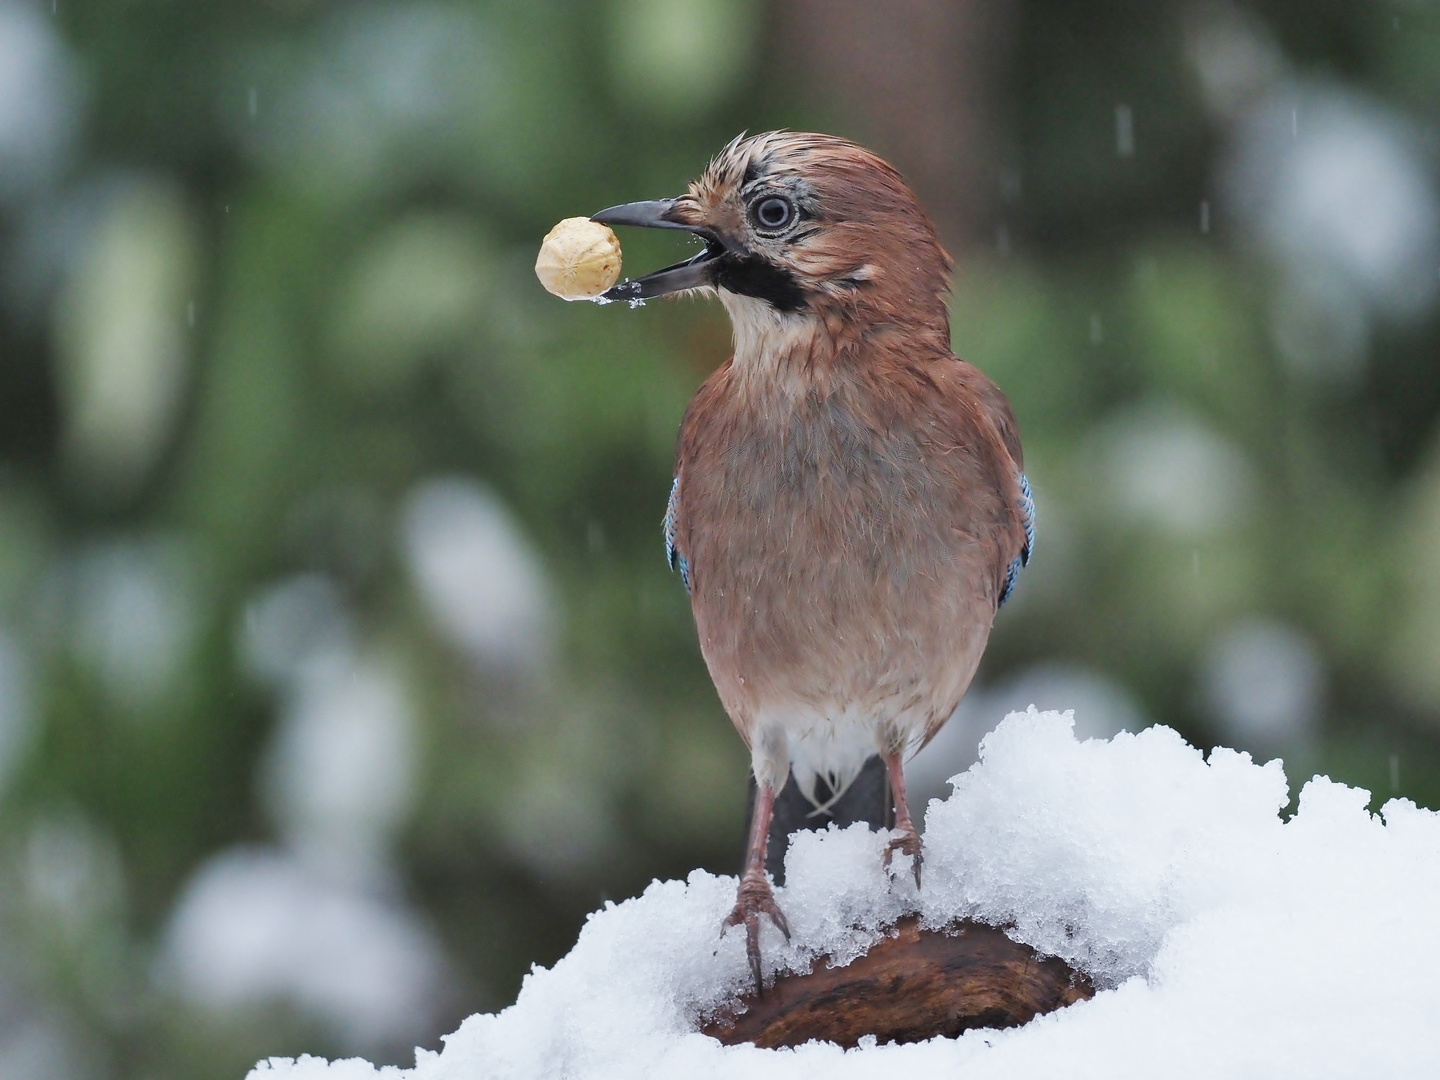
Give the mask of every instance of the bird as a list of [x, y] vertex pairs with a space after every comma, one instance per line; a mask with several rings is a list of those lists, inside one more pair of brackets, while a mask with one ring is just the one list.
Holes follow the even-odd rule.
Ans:
[[878, 155], [844, 138], [817, 133], [773, 131], [735, 137], [678, 197], [622, 204], [592, 215], [599, 224], [683, 230], [704, 242], [693, 258], [611, 287], [601, 299], [638, 305], [653, 297], [687, 292], [717, 296], [732, 322], [733, 354], [702, 383], [681, 420], [663, 532], [666, 556], [688, 591], [703, 656], [720, 701], [748, 749], [757, 792], [736, 901], [720, 932], [743, 925], [755, 992], [763, 992], [759, 926], [765, 917], [789, 940], [789, 927], [764, 868], [774, 802], [790, 775], [817, 808], [844, 791], [869, 757], [882, 757], [895, 812], [883, 862], [907, 855], [919, 888], [923, 846], [906, 798], [904, 763], [944, 725], [972, 682], [998, 609], [1010, 596], [1035, 544], [1035, 513], [1015, 413], [997, 385], [951, 351], [948, 300], [953, 263], [930, 220], [901, 174]]

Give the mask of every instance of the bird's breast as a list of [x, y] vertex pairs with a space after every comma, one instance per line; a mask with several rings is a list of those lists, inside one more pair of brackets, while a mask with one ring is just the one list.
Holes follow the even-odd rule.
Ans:
[[876, 390], [854, 385], [767, 400], [739, 393], [697, 399], [683, 433], [679, 490], [680, 532], [691, 572], [692, 601], [706, 659], [731, 717], [810, 704], [826, 711], [857, 706], [895, 714], [952, 707], [968, 682], [988, 631], [995, 603], [995, 524], [1004, 516], [978, 447], [967, 442], [967, 432], [917, 391], [912, 401], [885, 385]]

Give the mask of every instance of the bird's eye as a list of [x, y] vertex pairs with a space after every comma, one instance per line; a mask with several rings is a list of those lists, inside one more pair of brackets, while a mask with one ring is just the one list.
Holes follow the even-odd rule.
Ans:
[[752, 206], [752, 217], [757, 226], [766, 230], [779, 230], [790, 224], [795, 215], [794, 207], [788, 199], [778, 196], [769, 196], [759, 200]]

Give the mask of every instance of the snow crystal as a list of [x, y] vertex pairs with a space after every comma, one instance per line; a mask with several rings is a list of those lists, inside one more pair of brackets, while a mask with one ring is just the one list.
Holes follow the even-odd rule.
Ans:
[[900, 1046], [865, 1041], [853, 1051], [817, 1042], [790, 1051], [725, 1046], [695, 1031], [698, 1019], [725, 1007], [748, 983], [742, 934], [717, 932], [734, 899], [735, 879], [694, 871], [686, 882], [654, 882], [641, 896], [592, 914], [572, 952], [550, 969], [534, 969], [509, 1010], [469, 1018], [438, 1053], [419, 1050], [415, 1070], [377, 1069], [360, 1060], [274, 1059], [258, 1065], [250, 1080], [430, 1080], [563, 1077], [927, 1077], [1332, 1076], [1425, 1074], [1440, 1054], [1433, 972], [1440, 966], [1440, 815], [1397, 799], [1370, 815], [1368, 793], [1317, 777], [1304, 787], [1294, 817], [1281, 820], [1289, 791], [1280, 761], [1258, 766], [1246, 755], [1219, 748], [1206, 757], [1163, 726], [1080, 743], [1070, 716], [1033, 710], [1012, 715], [983, 741], [980, 762], [954, 780], [954, 794], [927, 809], [925, 887], [918, 894], [902, 858], [888, 875], [880, 866], [883, 837], [859, 827], [797, 836], [788, 852], [786, 888], [776, 891], [795, 935], [788, 947], [769, 926], [762, 938], [768, 972], [804, 968], [820, 953], [850, 959], [871, 944], [899, 914], [916, 910], [930, 926], [967, 916], [1005, 927], [1012, 937], [1073, 963], [1097, 981], [1097, 996], [1017, 1028]]

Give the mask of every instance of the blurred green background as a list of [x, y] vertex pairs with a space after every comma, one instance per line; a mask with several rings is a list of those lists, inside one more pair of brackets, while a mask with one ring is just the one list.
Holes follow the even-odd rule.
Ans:
[[[747, 761], [709, 686], [681, 585], [665, 568], [659, 534], [675, 430], [688, 396], [727, 353], [728, 328], [716, 305], [687, 301], [601, 308], [546, 297], [530, 270], [539, 239], [557, 218], [675, 192], [738, 130], [825, 129], [869, 143], [909, 175], [957, 258], [953, 343], [1000, 384], [1018, 411], [1040, 512], [1037, 556], [998, 622], [976, 689], [913, 771], [923, 798], [974, 759], [976, 740], [1014, 706], [1074, 708], [1082, 735], [1167, 722], [1195, 742], [1285, 756], [1294, 788], [1313, 772], [1440, 806], [1440, 187], [1440, 7], [1416, 2], [1114, 3], [866, 0], [373, 0], [0, 0], [0, 1077], [234, 1078], [265, 1054], [362, 1054], [403, 1064], [469, 1013], [508, 1005], [528, 967], [564, 955], [589, 909], [698, 866], [733, 872], [741, 850]], [[685, 247], [672, 236], [625, 235], [627, 269], [643, 273]]]

